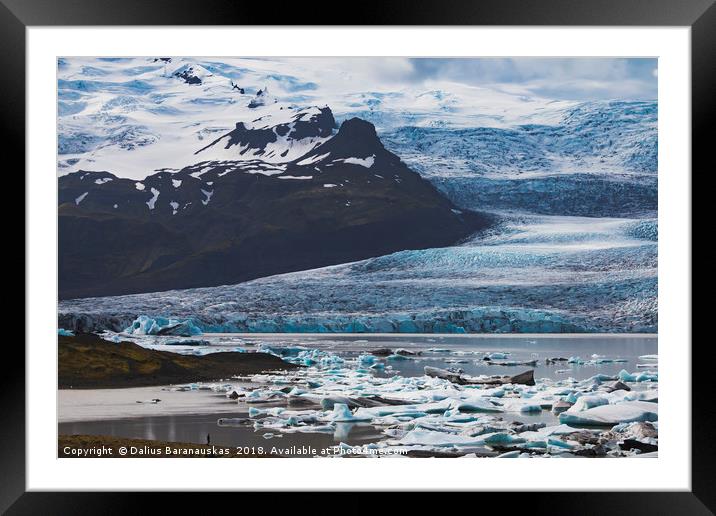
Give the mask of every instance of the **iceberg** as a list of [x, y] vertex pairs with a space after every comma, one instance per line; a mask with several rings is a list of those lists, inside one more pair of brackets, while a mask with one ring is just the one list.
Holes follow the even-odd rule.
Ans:
[[566, 412], [579, 412], [587, 410], [596, 407], [609, 404], [609, 400], [601, 396], [579, 396], [574, 403]]
[[191, 319], [182, 320], [160, 317], [152, 318], [145, 315], [141, 315], [134, 320], [131, 325], [123, 330], [124, 333], [136, 335], [163, 335], [186, 336], [193, 336], [203, 334], [202, 330], [193, 323]]
[[650, 402], [640, 401], [626, 401], [619, 403], [599, 406], [579, 412], [567, 410], [559, 415], [559, 422], [570, 425], [585, 425], [608, 426], [616, 425], [621, 423], [638, 422], [642, 421], [647, 422], [658, 421], [658, 404]]
[[330, 421], [337, 422], [368, 421], [373, 418], [368, 415], [360, 415], [357, 410], [354, 415], [345, 403], [335, 403], [333, 407], [333, 412], [328, 416]]
[[625, 370], [621, 370], [619, 374], [619, 379], [623, 382], [658, 382], [658, 373], [652, 373], [648, 371], [643, 372], [629, 373]]

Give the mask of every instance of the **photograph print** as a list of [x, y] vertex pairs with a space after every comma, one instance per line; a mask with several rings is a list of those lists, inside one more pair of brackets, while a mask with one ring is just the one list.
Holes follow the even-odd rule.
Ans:
[[58, 313], [58, 457], [323, 457], [622, 458], [658, 456], [658, 317], [657, 280], [658, 62], [653, 58], [149, 57], [65, 57], [57, 59]]

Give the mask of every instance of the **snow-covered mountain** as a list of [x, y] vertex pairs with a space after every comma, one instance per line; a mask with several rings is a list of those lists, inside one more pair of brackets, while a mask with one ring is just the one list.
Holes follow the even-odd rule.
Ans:
[[79, 170], [111, 170], [120, 176], [140, 180], [160, 168], [181, 168], [195, 163], [194, 153], [241, 123], [252, 129], [257, 120], [273, 120], [274, 127], [287, 123], [293, 116], [312, 106], [330, 106], [337, 121], [358, 117], [373, 123], [380, 133], [406, 126], [429, 127], [506, 127], [530, 123], [550, 124], [559, 121], [574, 102], [528, 97], [482, 87], [469, 87], [462, 84], [437, 83], [422, 87], [386, 88], [378, 92], [339, 70], [332, 75], [329, 67], [323, 72], [336, 82], [328, 85], [311, 81], [310, 70], [290, 63], [257, 59], [232, 59], [155, 57], [151, 58], [75, 58], [58, 60], [58, 171], [60, 175]]
[[123, 297], [62, 302], [60, 324], [74, 329], [120, 329], [138, 315], [192, 319], [206, 331], [499, 331], [656, 331], [657, 321], [657, 103], [648, 101], [559, 102], [498, 88], [444, 82], [377, 89], [325, 61], [320, 81], [297, 60], [148, 58], [59, 60], [58, 101], [60, 292], [61, 298], [154, 292]]
[[142, 179], [158, 170], [180, 169], [206, 161], [237, 161], [254, 160], [283, 165], [320, 146], [332, 134], [336, 123], [355, 116], [373, 123], [388, 147], [464, 209], [508, 209], [555, 215], [632, 216], [656, 211], [657, 131], [657, 102], [578, 102], [535, 98], [498, 89], [450, 83], [376, 91], [337, 70], [334, 84], [325, 86], [311, 80], [310, 69], [282, 62], [254, 59], [157, 58], [59, 60], [58, 173], [78, 171], [110, 171], [119, 177]]
[[[232, 155], [251, 154], [240, 159], [209, 159], [178, 170], [163, 169], [138, 181], [107, 172], [77, 171], [59, 178], [59, 280], [61, 297], [121, 294], [234, 283], [262, 276], [348, 262], [405, 249], [415, 249], [453, 244], [488, 224], [491, 218], [461, 211], [431, 185], [384, 148], [372, 124], [358, 119], [346, 120], [332, 137], [333, 119], [328, 109], [300, 113], [285, 124], [264, 128], [258, 120], [251, 128], [241, 125], [209, 146]], [[273, 163], [250, 157], [256, 155], [273, 157], [270, 137], [287, 138], [294, 134], [297, 141], [316, 139], [306, 152], [287, 163]], [[283, 127], [278, 136], [274, 129]]]

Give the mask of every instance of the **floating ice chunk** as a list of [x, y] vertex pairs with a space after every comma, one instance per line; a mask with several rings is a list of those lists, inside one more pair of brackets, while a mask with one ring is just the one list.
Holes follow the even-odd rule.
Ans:
[[459, 435], [446, 432], [417, 428], [408, 432], [399, 442], [402, 445], [426, 445], [444, 447], [463, 447], [487, 445], [501, 445], [522, 443], [525, 439], [503, 432], [498, 432], [476, 436]]
[[326, 188], [333, 188], [338, 186], [335, 184], [327, 183], [329, 184], [323, 184], [323, 187]]
[[410, 360], [410, 357], [400, 354], [392, 354], [387, 357], [387, 360], [395, 361]]
[[632, 391], [625, 394], [624, 399], [626, 401], [637, 401], [658, 402], [658, 390], [647, 390], [645, 391]]
[[358, 357], [359, 364], [363, 365], [367, 365], [374, 364], [376, 359], [376, 357], [372, 355], [368, 354], [363, 354]]
[[180, 187], [182, 183], [182, 180], [180, 180], [172, 179], [172, 184], [175, 189]]
[[278, 179], [284, 179], [303, 180], [309, 180], [313, 179], [313, 176], [293, 176], [287, 175], [289, 176], [279, 176]]
[[142, 191], [145, 189], [145, 185], [143, 183], [139, 182], [135, 182], [135, 188], [138, 190]]
[[454, 404], [454, 408], [462, 412], [502, 412], [503, 409], [495, 405], [486, 399], [478, 397], [472, 397], [463, 401], [459, 401]]
[[596, 407], [609, 404], [609, 400], [607, 398], [600, 396], [581, 396], [574, 402], [573, 406], [568, 409], [567, 412], [579, 412], [587, 410]]
[[490, 360], [494, 360], [507, 359], [509, 354], [510, 353], [502, 352], [492, 352], [494, 353], [489, 353], [485, 355], [485, 359], [486, 358]]
[[85, 192], [79, 196], [75, 199], [75, 204], [78, 205], [85, 199], [89, 192]]
[[493, 445], [503, 445], [524, 443], [526, 441], [524, 439], [518, 436], [504, 432], [496, 432], [498, 433], [488, 434], [483, 436], [483, 440], [484, 444]]
[[609, 426], [621, 423], [640, 421], [658, 421], [658, 404], [650, 402], [640, 401], [625, 401], [620, 403], [600, 406], [588, 409], [581, 412], [570, 412], [569, 410], [560, 414], [559, 419], [561, 423], [581, 425], [600, 425]]
[[175, 215], [177, 212], [179, 205], [179, 203], [174, 201], [173, 201], [169, 203], [172, 208], [173, 212], [172, 214]]
[[353, 414], [349, 408], [345, 403], [335, 403], [333, 408], [333, 412], [329, 416], [329, 420], [336, 422], [365, 421], [372, 419], [371, 415], [359, 415], [357, 410], [356, 414]]
[[[540, 412], [542, 409], [542, 404], [538, 401], [533, 401], [526, 397], [521, 398], [508, 398], [503, 402], [502, 409], [505, 412], [519, 412], [523, 413], [534, 412]], [[551, 408], [551, 402], [545, 405]]]
[[574, 356], [576, 357], [570, 357], [567, 362], [567, 363], [572, 364], [584, 364], [584, 360], [583, 360], [578, 356]]
[[650, 354], [646, 355], [643, 355], [639, 356], [639, 359], [643, 360], [647, 360], [658, 361], [658, 354]]
[[484, 437], [470, 437], [444, 432], [429, 430], [418, 428], [410, 431], [398, 442], [402, 445], [427, 445], [444, 447], [445, 446], [475, 446], [484, 444]]
[[590, 383], [597, 385], [599, 385], [604, 382], [609, 381], [613, 381], [617, 379], [616, 377], [610, 375], [602, 374], [598, 374], [593, 376], [588, 379], [583, 381], [583, 384], [586, 385]]
[[565, 424], [558, 425], [545, 427], [532, 431], [528, 431], [520, 433], [519, 436], [524, 438], [530, 441], [535, 440], [544, 440], [553, 435], [562, 435], [574, 433], [578, 430]]
[[66, 336], [70, 337], [75, 335], [74, 334], [72, 331], [66, 329], [60, 328], [58, 328], [58, 335], [61, 336]]
[[630, 374], [625, 370], [621, 370], [619, 374], [619, 379], [623, 382], [642, 382], [649, 381], [658, 382], [658, 373], [652, 373], [648, 371], [641, 372], [637, 372]]
[[619, 358], [615, 358], [601, 357], [594, 360], [593, 363], [598, 365], [602, 364], [617, 363], [629, 362], [628, 361], [627, 359]]
[[525, 404], [520, 407], [520, 412], [524, 413], [537, 412], [541, 412], [542, 408], [541, 405], [537, 404]]
[[551, 446], [567, 449], [573, 449], [577, 443], [572, 444], [572, 443], [555, 438], [550, 437], [546, 441], [546, 445]]
[[114, 179], [107, 177], [103, 178], [99, 178], [94, 181], [95, 184], [100, 185], [111, 181]]

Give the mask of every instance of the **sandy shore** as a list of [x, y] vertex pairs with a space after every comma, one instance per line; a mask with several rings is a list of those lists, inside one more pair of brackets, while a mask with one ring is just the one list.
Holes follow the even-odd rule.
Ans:
[[[63, 389], [58, 391], [58, 422], [95, 421], [154, 416], [197, 414], [211, 414], [232, 413], [248, 411], [244, 404], [226, 398], [224, 393], [217, 393], [210, 391], [169, 391], [167, 386], [157, 386], [155, 387], [139, 387], [120, 389]], [[162, 400], [156, 403], [152, 403], [153, 398]]]

